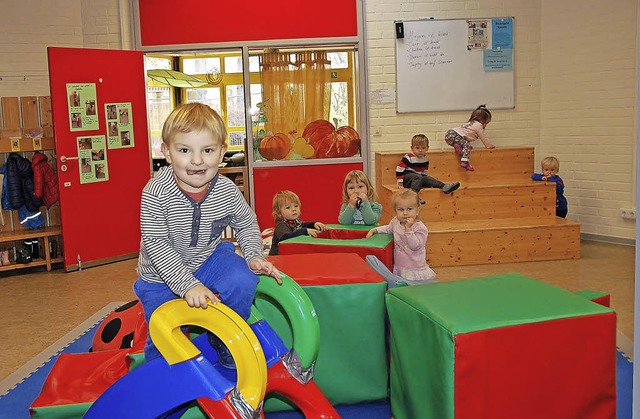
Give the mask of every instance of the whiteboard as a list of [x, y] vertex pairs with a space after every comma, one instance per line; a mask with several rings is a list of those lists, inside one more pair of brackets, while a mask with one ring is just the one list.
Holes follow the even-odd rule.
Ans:
[[[496, 30], [496, 40], [492, 40], [492, 21], [500, 22], [509, 19], [513, 25], [513, 18], [488, 18], [486, 19], [473, 19], [471, 23], [483, 21], [488, 22], [486, 30], [486, 48], [478, 47], [481, 43], [470, 45], [470, 37], [473, 32], [469, 27], [469, 21], [464, 19], [444, 20], [431, 19], [397, 22], [403, 24], [399, 30], [403, 32], [404, 38], [396, 38], [396, 103], [398, 112], [450, 111], [455, 110], [474, 110], [478, 105], [486, 104], [488, 108], [511, 108], [515, 106], [514, 97], [513, 42], [511, 38], [511, 49], [492, 48], [498, 40], [498, 30]], [[495, 67], [485, 65], [485, 54], [505, 54], [506, 64], [502, 63]], [[500, 71], [484, 71], [494, 69], [499, 67]]]

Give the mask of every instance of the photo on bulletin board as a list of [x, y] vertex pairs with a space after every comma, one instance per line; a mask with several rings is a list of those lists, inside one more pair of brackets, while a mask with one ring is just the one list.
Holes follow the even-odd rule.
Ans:
[[109, 180], [109, 176], [107, 154], [107, 143], [104, 135], [92, 136], [77, 137], [77, 143], [79, 163], [80, 179], [80, 184], [100, 182]]
[[105, 108], [108, 142], [108, 149], [125, 148], [135, 147], [132, 115], [132, 107], [131, 103], [107, 103]]
[[86, 131], [97, 130], [99, 127], [99, 121], [97, 109], [97, 105], [96, 83], [70, 83], [66, 84], [68, 104], [68, 108], [70, 127], [70, 131]]

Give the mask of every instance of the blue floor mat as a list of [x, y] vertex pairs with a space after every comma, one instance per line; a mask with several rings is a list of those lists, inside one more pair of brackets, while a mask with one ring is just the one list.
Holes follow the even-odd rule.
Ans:
[[[30, 419], [28, 408], [38, 395], [46, 378], [58, 357], [59, 354], [51, 358], [40, 368], [29, 376], [6, 394], [0, 397], [0, 419]], [[633, 363], [617, 350], [617, 419], [632, 419], [632, 393]], [[343, 419], [387, 419], [391, 417], [391, 407], [386, 401], [346, 406], [337, 406], [336, 409]], [[63, 349], [63, 353], [85, 353], [91, 347], [97, 324], [88, 330], [76, 340]], [[265, 414], [266, 419], [295, 419], [304, 417], [300, 412], [274, 412]]]

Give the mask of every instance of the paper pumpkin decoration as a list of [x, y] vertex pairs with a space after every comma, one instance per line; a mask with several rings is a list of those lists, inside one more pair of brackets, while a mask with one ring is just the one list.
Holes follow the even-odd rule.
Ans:
[[354, 156], [360, 149], [360, 137], [356, 130], [349, 126], [344, 126], [337, 129], [328, 121], [324, 120], [317, 120], [308, 124], [305, 128], [302, 135], [315, 150], [313, 158], [325, 158], [348, 157]]
[[276, 134], [264, 137], [261, 141], [259, 147], [259, 151], [262, 157], [268, 160], [280, 160], [285, 158], [291, 149], [292, 146], [291, 141], [287, 134], [281, 133], [276, 133]]

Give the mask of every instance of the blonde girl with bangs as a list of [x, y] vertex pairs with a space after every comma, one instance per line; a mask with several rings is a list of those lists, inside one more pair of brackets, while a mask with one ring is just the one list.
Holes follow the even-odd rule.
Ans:
[[342, 189], [342, 203], [338, 219], [339, 223], [345, 225], [376, 225], [381, 216], [382, 210], [382, 205], [376, 202], [376, 193], [370, 181], [364, 172], [359, 170], [351, 170], [345, 177]]

